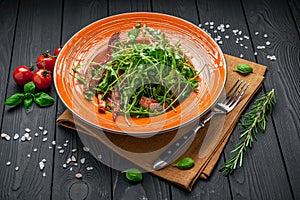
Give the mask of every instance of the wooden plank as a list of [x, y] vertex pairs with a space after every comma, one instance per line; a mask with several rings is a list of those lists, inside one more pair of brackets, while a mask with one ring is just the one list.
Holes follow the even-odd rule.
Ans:
[[[143, 173], [143, 182], [138, 184], [133, 184], [127, 181], [125, 177], [121, 172], [117, 170], [113, 170], [112, 176], [113, 186], [113, 199], [170, 199], [169, 192], [169, 185], [164, 181], [148, 173]], [[110, 15], [134, 11], [151, 11], [151, 3], [149, 0], [145, 1], [140, 1], [136, 0], [132, 1], [128, 0], [121, 1], [115, 0], [111, 0], [113, 1], [109, 1], [109, 13]], [[122, 166], [126, 169], [126, 164], [128, 165], [127, 168], [133, 167], [134, 165], [118, 155], [114, 154], [114, 165], [118, 165], [122, 164]]]
[[299, 33], [300, 31], [300, 2], [298, 1], [292, 0], [288, 0], [290, 8], [292, 12], [296, 25], [296, 26], [298, 30]]
[[149, 0], [145, 0], [141, 1], [139, 0], [135, 0], [127, 1], [129, 0], [122, 1], [114, 0], [110, 0], [109, 3], [109, 15], [113, 15], [122, 13], [131, 12], [140, 12], [145, 11], [143, 12], [151, 11], [151, 1]]
[[[274, 121], [277, 138], [278, 138], [282, 153], [286, 166], [295, 199], [300, 199], [300, 193], [299, 187], [300, 177], [299, 170], [300, 164], [300, 143], [299, 136], [300, 120], [299, 92], [298, 88], [300, 84], [298, 73], [300, 73], [299, 63], [300, 51], [300, 38], [287, 2], [278, 0], [271, 3], [268, 1], [260, 1], [256, 0], [252, 2], [243, 1], [243, 3], [251, 32], [252, 33], [256, 31], [268, 34], [268, 38], [258, 37], [253, 41], [255, 47], [262, 44], [267, 40], [271, 42], [269, 48], [264, 49], [262, 53], [258, 56], [258, 62], [265, 64], [269, 66], [268, 77], [265, 81], [265, 86], [267, 90], [274, 88], [277, 95], [277, 104], [274, 109], [272, 121]], [[275, 62], [267, 59], [267, 55], [274, 55], [278, 58]], [[280, 182], [281, 186], [277, 189], [285, 192], [281, 192], [286, 195], [288, 193], [282, 189], [284, 183]], [[277, 164], [268, 170], [277, 170]], [[279, 153], [274, 159], [280, 159]], [[274, 181], [278, 180], [278, 172], [276, 176]], [[273, 154], [268, 149], [268, 155]], [[270, 132], [270, 134], [274, 134], [275, 132]], [[286, 199], [288, 196], [282, 196]]]
[[[194, 187], [192, 192], [190, 193], [185, 192], [177, 187], [172, 185], [171, 188], [171, 195], [173, 199], [200, 199], [198, 198], [205, 199], [230, 199], [230, 193], [228, 180], [219, 173], [215, 171], [210, 178], [206, 181], [198, 180]], [[173, 15], [187, 20], [197, 25], [199, 24], [199, 21], [197, 7], [195, 3], [191, 1], [176, 1], [176, 2], [169, 0], [165, 1], [161, 1], [155, 0], [153, 3], [153, 11], [165, 13]], [[223, 159], [217, 165], [218, 168], [223, 163]]]
[[[230, 178], [231, 191], [233, 198], [243, 197], [253, 199], [260, 198], [269, 198], [273, 199], [284, 198], [291, 198], [292, 196], [288, 181], [286, 174], [284, 163], [280, 156], [281, 154], [279, 145], [276, 136], [272, 121], [268, 121], [268, 129], [265, 135], [258, 135], [258, 143], [255, 142], [253, 148], [245, 154], [243, 167], [235, 172]], [[228, 2], [220, 1], [208, 2], [199, 1], [198, 3], [201, 21], [205, 28], [210, 31], [215, 39], [218, 35], [222, 36], [223, 43], [221, 47], [224, 52], [237, 56], [243, 55], [243, 57], [249, 60], [255, 61], [254, 50], [251, 41], [243, 37], [244, 35], [249, 36], [255, 41], [257, 38], [249, 32], [240, 1], [232, 1]], [[231, 156], [230, 152], [238, 142], [240, 129], [236, 128], [232, 135], [230, 142], [227, 145], [224, 151], [227, 159]], [[223, 33], [219, 31], [215, 34], [210, 28], [209, 26], [205, 26], [205, 22], [210, 22], [214, 21], [216, 27], [220, 24], [229, 24], [230, 28]], [[237, 29], [241, 31], [241, 35], [234, 35], [232, 31]], [[239, 43], [236, 43], [236, 38], [241, 38], [242, 36], [243, 40], [239, 40]], [[263, 93], [261, 89], [260, 92], [254, 98], [254, 99]], [[259, 152], [271, 152], [266, 155]], [[225, 39], [225, 35], [229, 35], [229, 39]], [[245, 46], [249, 47], [246, 50]], [[253, 33], [254, 29], [250, 31]]]
[[[53, 186], [52, 191], [53, 195], [53, 199], [111, 199], [111, 172], [110, 168], [101, 163], [93, 156], [90, 153], [83, 150], [83, 144], [80, 137], [76, 131], [72, 131], [62, 127], [56, 127], [56, 140], [55, 161], [54, 165], [55, 167], [53, 177]], [[62, 44], [65, 44], [70, 37], [85, 26], [95, 21], [107, 16], [107, 2], [102, 0], [86, 1], [88, 0], [80, 1], [65, 0], [64, 7], [62, 31]], [[60, 100], [58, 105], [57, 118], [66, 109], [62, 102]], [[73, 155], [76, 161], [68, 163], [68, 159], [72, 158]], [[63, 147], [64, 151], [63, 153], [59, 153], [59, 146]], [[78, 179], [75, 175], [79, 172], [83, 177]], [[111, 157], [110, 153], [102, 155], [105, 157]], [[81, 159], [85, 159], [85, 163], [81, 163]]]
[[[50, 199], [51, 191], [53, 153], [49, 146], [50, 141], [54, 139], [55, 118], [56, 106], [41, 109], [36, 105], [28, 112], [21, 106], [10, 108], [6, 107], [3, 114], [2, 131], [7, 133], [12, 136], [17, 133], [23, 136], [25, 132], [24, 128], [29, 128], [33, 130], [29, 133], [31, 141], [20, 142], [20, 137], [17, 141], [12, 139], [8, 142], [0, 145], [1, 153], [6, 155], [6, 160], [11, 162], [11, 166], [6, 168], [2, 167], [1, 176], [4, 181], [1, 191], [1, 199], [16, 199], [20, 198], [27, 199]], [[50, 2], [43, 0], [38, 1], [30, 0], [23, 0], [20, 4], [20, 11], [19, 11], [12, 57], [11, 67], [7, 87], [7, 98], [16, 92], [22, 92], [22, 87], [18, 87], [10, 76], [17, 65], [27, 65], [34, 63], [41, 51], [48, 49], [54, 49], [59, 42], [60, 28], [60, 17], [61, 9], [59, 0]], [[42, 159], [46, 159], [44, 171], [39, 170], [39, 163]], [[38, 126], [42, 126], [49, 131], [46, 135], [43, 135], [41, 130], [39, 130]], [[45, 91], [55, 97], [55, 92], [53, 87]], [[12, 17], [7, 19], [14, 25]], [[38, 137], [33, 136], [35, 132], [39, 133]], [[15, 12], [14, 6], [9, 10]], [[42, 138], [49, 139], [43, 143]], [[18, 165], [19, 169], [15, 170]], [[44, 172], [46, 176], [42, 176]], [[6, 44], [11, 46], [11, 43]]]

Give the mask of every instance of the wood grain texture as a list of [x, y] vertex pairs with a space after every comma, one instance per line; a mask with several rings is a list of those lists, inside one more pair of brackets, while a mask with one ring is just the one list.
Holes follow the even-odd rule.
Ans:
[[142, 12], [142, 11], [146, 12], [151, 11], [151, 1], [149, 0], [126, 0], [122, 1], [116, 0], [110, 0], [108, 5], [109, 15], [113, 15], [122, 13], [131, 12]]
[[300, 2], [295, 0], [288, 0], [290, 8], [292, 12], [292, 14], [294, 18], [296, 24], [297, 30], [298, 28], [298, 33], [300, 33]]
[[[299, 187], [300, 177], [299, 170], [300, 164], [300, 141], [299, 137], [300, 121], [299, 91], [300, 81], [299, 77], [300, 69], [298, 66], [300, 62], [300, 42], [299, 35], [287, 2], [285, 1], [255, 1], [251, 2], [243, 1], [250, 29], [254, 32], [254, 30], [268, 34], [268, 39], [271, 43], [270, 47], [265, 49], [258, 58], [258, 62], [265, 64], [269, 66], [268, 77], [265, 81], [266, 91], [274, 88], [277, 95], [277, 104], [274, 109], [273, 116], [277, 138], [278, 138], [284, 160], [286, 164], [288, 175], [294, 194], [295, 199], [300, 199], [300, 193]], [[253, 41], [255, 46], [265, 42], [264, 38], [258, 37]], [[266, 55], [276, 55], [277, 61], [269, 61]], [[279, 160], [280, 155], [277, 156]]]
[[[230, 198], [230, 193], [228, 180], [219, 173], [214, 172], [211, 177], [207, 181], [199, 180], [198, 181], [193, 188], [193, 190], [190, 194], [184, 191], [175, 186], [171, 185], [171, 193], [172, 199], [220, 199], [220, 197], [225, 198], [225, 199]], [[153, 1], [153, 11], [158, 12], [167, 13], [187, 20], [197, 25], [199, 24], [199, 19], [198, 17], [201, 12], [198, 13], [197, 10], [196, 3], [192, 1], [162, 1], [164, 2], [158, 1]]]
[[[56, 126], [56, 136], [55, 163], [54, 162], [55, 169], [53, 175], [53, 187], [52, 189], [53, 199], [73, 199], [77, 200], [84, 199], [111, 199], [111, 169], [100, 162], [88, 152], [84, 151], [82, 142], [77, 132]], [[62, 43], [65, 44], [71, 36], [88, 24], [107, 16], [107, 1], [91, 1], [87, 0], [81, 1], [76, 1], [66, 0], [64, 3], [64, 8], [62, 30]], [[66, 109], [62, 102], [59, 100], [58, 104], [57, 117]], [[64, 153], [59, 152], [58, 146], [60, 146], [64, 149]], [[68, 163], [68, 159], [72, 158], [73, 155], [76, 160]], [[77, 173], [81, 174], [83, 178], [76, 178]], [[103, 154], [104, 157], [108, 157], [112, 156], [108, 152], [109, 155]], [[85, 163], [81, 163], [81, 159], [85, 159]]]
[[[52, 150], [48, 148], [50, 141], [54, 139], [55, 120], [56, 106], [41, 109], [34, 105], [32, 109], [28, 112], [21, 106], [10, 108], [6, 107], [3, 114], [2, 128], [1, 132], [6, 132], [12, 136], [16, 133], [22, 136], [25, 132], [24, 128], [29, 128], [33, 130], [29, 133], [32, 139], [23, 143], [19, 140], [12, 140], [1, 146], [0, 152], [9, 156], [5, 160], [9, 159], [12, 163], [11, 166], [3, 169], [1, 177], [5, 177], [5, 181], [1, 183], [1, 195], [0, 199], [50, 199], [51, 193], [53, 154]], [[53, 6], [52, 4], [60, 5], [59, 1], [39, 1], [27, 0], [21, 1], [16, 30], [15, 40], [13, 48], [12, 61], [7, 88], [7, 97], [16, 92], [22, 92], [22, 87], [17, 87], [12, 78], [12, 72], [16, 66], [34, 63], [37, 57], [43, 50], [50, 49], [54, 49], [59, 42], [60, 28], [60, 18], [53, 17], [47, 21], [49, 15], [55, 16], [61, 14], [60, 6]], [[39, 163], [42, 159], [46, 159], [44, 171], [39, 170]], [[37, 128], [41, 126], [48, 130], [48, 134], [43, 136], [41, 131]], [[46, 91], [56, 99], [56, 94], [53, 87]], [[35, 132], [39, 133], [38, 137], [33, 136]], [[20, 167], [18, 171], [14, 170], [16, 166]], [[43, 143], [42, 138], [49, 139]], [[37, 152], [33, 151], [36, 147]]]

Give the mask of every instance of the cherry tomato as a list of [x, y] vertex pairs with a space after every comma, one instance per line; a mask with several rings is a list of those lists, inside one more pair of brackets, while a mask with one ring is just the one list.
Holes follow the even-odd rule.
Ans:
[[30, 69], [26, 66], [19, 66], [14, 70], [13, 75], [13, 77], [16, 83], [20, 85], [24, 85], [32, 80], [32, 75], [33, 75]]
[[54, 54], [54, 56], [58, 56], [58, 54], [59, 54], [61, 50], [61, 46], [59, 46], [55, 49]]
[[56, 58], [52, 56], [49, 52], [50, 51], [45, 51], [47, 52], [43, 53], [37, 58], [36, 63], [37, 67], [40, 69], [45, 69], [51, 72], [53, 72], [56, 59]]
[[38, 89], [44, 89], [48, 88], [51, 84], [52, 80], [52, 77], [51, 72], [44, 69], [39, 69], [37, 70], [33, 73], [32, 80], [35, 85]]

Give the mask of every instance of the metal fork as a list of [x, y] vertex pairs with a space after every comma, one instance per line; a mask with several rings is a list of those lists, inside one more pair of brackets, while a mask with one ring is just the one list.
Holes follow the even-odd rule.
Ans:
[[189, 142], [197, 133], [200, 128], [203, 128], [206, 123], [215, 115], [222, 114], [226, 114], [233, 110], [240, 100], [249, 86], [249, 84], [242, 80], [238, 79], [234, 85], [232, 87], [227, 93], [225, 97], [219, 101], [209, 114], [202, 120], [196, 128], [190, 131], [165, 150], [159, 157], [160, 158], [156, 159], [153, 165], [153, 169], [158, 170], [163, 168], [167, 166], [173, 162], [183, 151]]

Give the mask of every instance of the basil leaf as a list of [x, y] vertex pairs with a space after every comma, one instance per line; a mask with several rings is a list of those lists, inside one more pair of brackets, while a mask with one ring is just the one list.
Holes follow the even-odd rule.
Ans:
[[33, 93], [35, 89], [35, 85], [34, 85], [33, 81], [31, 81], [27, 83], [24, 85], [24, 92], [27, 93], [32, 94]]
[[126, 177], [129, 181], [137, 183], [137, 182], [141, 182], [142, 180], [142, 174], [140, 170], [134, 168], [130, 168], [132, 169], [129, 169], [125, 171], [126, 173]]
[[18, 105], [24, 100], [24, 97], [25, 95], [21, 93], [16, 93], [14, 94], [5, 101], [5, 105], [11, 106]]
[[186, 157], [182, 159], [172, 166], [178, 167], [179, 169], [186, 170], [192, 168], [194, 165], [194, 160], [192, 158]]
[[253, 70], [253, 69], [250, 65], [246, 64], [240, 64], [237, 66], [236, 67], [233, 71], [236, 71], [243, 74], [247, 74], [252, 72]]
[[33, 103], [33, 99], [31, 98], [25, 98], [24, 101], [24, 107], [27, 111], [31, 109], [29, 108], [31, 108]]
[[43, 92], [39, 92], [41, 93], [36, 93], [34, 96], [34, 102], [40, 106], [41, 107], [47, 107], [53, 105], [55, 103], [55, 99], [53, 98], [49, 95]]

